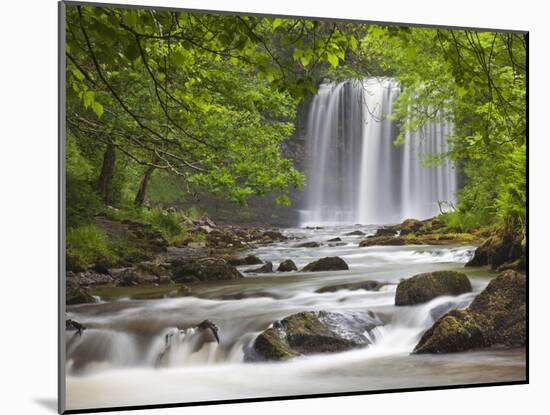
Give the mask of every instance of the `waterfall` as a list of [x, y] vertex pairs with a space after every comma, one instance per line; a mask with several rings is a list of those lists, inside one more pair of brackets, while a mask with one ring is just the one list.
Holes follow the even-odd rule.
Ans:
[[424, 219], [434, 216], [439, 212], [439, 202], [453, 202], [457, 185], [455, 168], [448, 160], [432, 167], [422, 165], [422, 158], [430, 154], [441, 154], [448, 151], [445, 137], [452, 133], [452, 124], [445, 122], [433, 122], [425, 125], [417, 131], [405, 133], [405, 143], [401, 146], [393, 144], [399, 132], [396, 123], [390, 120], [393, 103], [400, 93], [400, 86], [395, 80], [386, 78], [368, 78], [363, 81], [347, 81], [339, 83], [323, 83], [312, 101], [308, 119], [306, 145], [306, 206], [302, 213], [302, 224], [376, 224], [397, 223], [409, 217]]

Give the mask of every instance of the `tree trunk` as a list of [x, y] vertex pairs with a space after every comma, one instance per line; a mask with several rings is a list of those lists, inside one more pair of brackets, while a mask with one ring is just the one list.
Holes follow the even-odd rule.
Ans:
[[112, 180], [114, 176], [116, 158], [115, 147], [113, 143], [109, 143], [106, 148], [103, 159], [103, 162], [100, 175], [98, 179], [98, 189], [101, 196], [104, 201], [107, 205], [111, 205], [113, 202], [113, 189]]
[[140, 183], [140, 185], [134, 201], [135, 206], [139, 207], [142, 206], [145, 200], [146, 193], [148, 185], [155, 168], [154, 166], [148, 166], [145, 171]]

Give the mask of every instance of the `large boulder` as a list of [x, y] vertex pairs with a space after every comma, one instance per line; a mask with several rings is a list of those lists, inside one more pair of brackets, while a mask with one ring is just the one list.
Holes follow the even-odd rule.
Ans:
[[119, 281], [117, 285], [124, 286], [155, 285], [169, 284], [173, 282], [171, 278], [171, 270], [169, 264], [157, 263], [153, 261], [146, 261], [138, 264], [134, 267], [121, 268], [117, 269], [110, 269], [109, 271], [115, 279]]
[[396, 236], [399, 231], [395, 226], [384, 226], [386, 227], [379, 228], [374, 235], [374, 237], [385, 236]]
[[415, 233], [420, 230], [423, 226], [423, 222], [420, 221], [416, 219], [408, 218], [410, 219], [405, 219], [398, 227], [400, 231], [401, 234], [404, 235], [411, 233]]
[[217, 258], [204, 258], [197, 260], [187, 259], [175, 260], [172, 264], [173, 281], [180, 283], [187, 283], [213, 281], [220, 281], [237, 280], [243, 277], [239, 271], [233, 266], [226, 263], [223, 259]]
[[282, 272], [287, 272], [296, 271], [298, 270], [296, 264], [290, 259], [286, 259], [280, 263], [278, 268], [277, 271]]
[[522, 245], [521, 240], [517, 237], [509, 233], [497, 232], [486, 240], [475, 250], [473, 258], [465, 266], [488, 266], [492, 269], [502, 268], [502, 270], [508, 268], [525, 271], [526, 267], [526, 259], [525, 249]]
[[316, 290], [316, 294], [317, 293], [335, 292], [341, 290], [358, 290], [375, 291], [379, 291], [381, 287], [382, 287], [388, 284], [372, 280], [363, 281], [354, 283], [347, 283], [331, 285], [320, 288]]
[[497, 345], [501, 345], [510, 347], [525, 346], [527, 337], [526, 324], [526, 275], [510, 270], [502, 273], [490, 282], [483, 292], [478, 295], [466, 310], [454, 309], [436, 321], [430, 329], [426, 331], [414, 349], [414, 353], [444, 353], [457, 352]]
[[302, 271], [307, 272], [326, 271], [349, 270], [347, 263], [339, 257], [326, 257], [310, 263], [305, 266]]
[[344, 314], [332, 312], [319, 311], [317, 312], [303, 312], [292, 315], [274, 323], [273, 326], [262, 332], [245, 352], [245, 361], [261, 361], [270, 360], [279, 361], [302, 355], [340, 352], [364, 346], [370, 344], [369, 336], [365, 334], [383, 323], [379, 318], [372, 313], [368, 312]]
[[395, 297], [395, 303], [398, 306], [411, 305], [427, 302], [436, 297], [446, 295], [457, 295], [472, 291], [472, 287], [468, 278], [465, 274], [455, 271], [436, 271], [432, 272], [419, 274], [407, 279], [403, 280], [398, 284]]

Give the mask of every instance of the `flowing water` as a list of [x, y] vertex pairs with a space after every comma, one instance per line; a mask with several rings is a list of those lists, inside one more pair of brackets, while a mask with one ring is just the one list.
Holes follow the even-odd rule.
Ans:
[[[243, 280], [200, 285], [194, 288], [196, 296], [150, 300], [120, 299], [69, 307], [66, 315], [88, 327], [81, 336], [69, 331], [66, 338], [67, 409], [199, 401], [340, 392], [522, 380], [525, 376], [525, 350], [491, 350], [445, 355], [410, 355], [412, 350], [422, 334], [438, 316], [453, 307], [466, 307], [492, 278], [486, 271], [462, 267], [473, 253], [473, 247], [455, 246], [411, 246], [358, 248], [359, 236], [344, 236], [350, 231], [359, 229], [370, 235], [376, 227], [362, 226], [339, 226], [320, 229], [288, 229], [283, 232], [294, 239], [258, 248], [252, 252], [265, 261], [273, 261], [275, 268], [283, 259], [293, 259], [299, 268], [314, 260], [326, 256], [340, 256], [349, 264], [350, 270], [337, 272], [249, 274]], [[348, 352], [300, 357], [284, 363], [244, 363], [244, 351], [258, 334], [275, 321], [291, 314], [308, 310], [328, 310], [345, 314], [370, 310], [388, 321], [370, 333], [374, 344]], [[401, 278], [436, 269], [460, 269], [470, 277], [474, 292], [454, 297], [440, 297], [422, 305], [403, 307], [394, 306], [395, 286]], [[176, 327], [189, 327], [209, 318], [219, 326], [220, 343], [203, 343], [193, 329], [179, 331]], [[350, 290], [316, 293], [317, 289], [330, 285], [372, 280], [388, 283], [380, 291]], [[323, 243], [320, 248], [296, 248], [295, 244], [314, 240]], [[325, 241], [339, 236], [343, 242], [329, 243]]]
[[440, 208], [448, 208], [455, 200], [454, 195], [457, 188], [456, 172], [452, 164], [447, 161], [429, 167], [422, 161], [429, 156], [441, 156], [448, 152], [447, 138], [452, 134], [453, 125], [445, 121], [428, 123], [417, 131], [405, 133], [403, 146], [393, 144], [398, 135], [397, 123], [391, 120], [393, 105], [400, 92], [400, 86], [395, 80], [383, 78], [368, 78], [363, 81], [347, 81], [339, 83], [322, 83], [311, 104], [308, 121], [306, 144], [306, 172], [307, 180], [305, 208], [302, 212], [302, 225], [315, 224], [397, 223], [409, 217], [424, 219], [435, 216]]

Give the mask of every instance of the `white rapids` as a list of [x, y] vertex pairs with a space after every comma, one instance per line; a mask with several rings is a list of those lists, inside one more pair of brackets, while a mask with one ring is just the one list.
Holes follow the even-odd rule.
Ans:
[[[410, 355], [422, 334], [438, 316], [453, 307], [466, 307], [491, 279], [485, 271], [463, 267], [474, 251], [472, 246], [411, 246], [358, 248], [361, 236], [345, 236], [348, 232], [359, 229], [367, 234], [375, 232], [375, 227], [340, 226], [320, 229], [289, 229], [284, 232], [295, 239], [259, 248], [252, 252], [265, 261], [273, 261], [275, 269], [283, 259], [291, 258], [300, 269], [309, 262], [324, 256], [340, 256], [349, 264], [350, 270], [335, 272], [248, 274], [241, 281], [210, 284], [195, 287], [200, 296], [151, 300], [121, 300], [69, 307], [67, 316], [89, 327], [80, 335], [68, 331], [66, 341], [67, 409], [266, 397], [472, 383], [520, 380], [525, 376], [525, 355], [523, 350], [493, 350], [445, 355]], [[374, 344], [348, 352], [300, 357], [284, 363], [244, 363], [244, 350], [259, 333], [275, 321], [291, 314], [307, 310], [322, 310], [348, 313], [369, 311], [389, 316], [389, 322], [369, 333]], [[394, 306], [396, 284], [402, 278], [437, 269], [459, 269], [468, 274], [474, 292], [454, 297], [440, 297], [422, 305], [403, 307]], [[213, 321], [219, 328], [219, 343], [200, 343], [195, 332], [177, 329], [194, 325], [206, 319]], [[380, 291], [350, 290], [316, 293], [319, 288], [330, 285], [371, 280], [388, 283]], [[295, 248], [296, 243], [316, 240], [323, 245], [318, 248]], [[158, 361], [168, 341], [170, 352]], [[326, 241], [338, 236], [343, 240], [337, 244]], [[242, 266], [241, 271], [254, 267]]]

